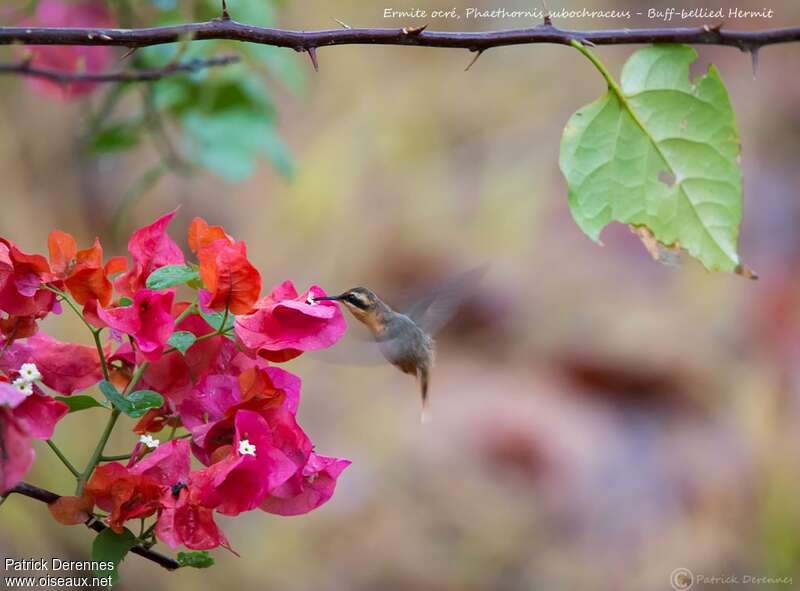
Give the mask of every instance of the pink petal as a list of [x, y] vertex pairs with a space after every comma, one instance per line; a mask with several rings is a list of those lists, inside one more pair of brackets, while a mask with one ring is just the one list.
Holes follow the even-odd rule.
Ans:
[[272, 495], [261, 503], [260, 508], [267, 512], [280, 515], [288, 516], [305, 514], [317, 508], [328, 501], [334, 495], [337, 479], [344, 469], [352, 463], [348, 460], [312, 454], [306, 467], [288, 482], [274, 491]]
[[14, 419], [21, 431], [32, 438], [44, 440], [52, 437], [57, 422], [69, 412], [69, 406], [46, 395], [34, 394], [29, 396], [18, 406], [13, 411]]

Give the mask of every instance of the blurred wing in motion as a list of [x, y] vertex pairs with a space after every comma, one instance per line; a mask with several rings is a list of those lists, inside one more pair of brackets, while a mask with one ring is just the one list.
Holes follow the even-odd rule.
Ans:
[[476, 288], [488, 269], [488, 263], [449, 278], [415, 302], [402, 312], [408, 316], [427, 334], [434, 335], [440, 330], [454, 317], [461, 305], [475, 293]]

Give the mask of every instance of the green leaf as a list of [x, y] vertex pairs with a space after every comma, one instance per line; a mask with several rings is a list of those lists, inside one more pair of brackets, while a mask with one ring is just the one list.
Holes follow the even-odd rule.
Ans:
[[110, 382], [104, 380], [98, 385], [101, 391], [118, 410], [130, 417], [135, 418], [141, 418], [148, 410], [159, 408], [164, 404], [164, 399], [159, 393], [149, 390], [141, 390], [133, 392], [126, 397], [122, 396]]
[[150, 390], [138, 390], [130, 394], [124, 399], [130, 403], [129, 410], [125, 413], [132, 418], [139, 418], [145, 414], [148, 410], [160, 408], [164, 403], [164, 398], [157, 392]]
[[223, 312], [205, 312], [200, 310], [201, 315], [210, 326], [219, 332], [227, 332], [233, 329], [234, 325], [234, 314], [228, 314], [223, 328], [222, 324], [226, 314]]
[[196, 337], [193, 333], [186, 331], [175, 331], [168, 340], [168, 344], [178, 350], [183, 354], [197, 341]]
[[130, 306], [134, 303], [132, 299], [124, 296], [119, 298], [118, 305], [121, 307], [125, 307]]
[[208, 568], [214, 565], [214, 560], [207, 551], [192, 551], [188, 552], [179, 552], [177, 555], [177, 560], [182, 567], [203, 568]]
[[108, 528], [100, 532], [94, 540], [92, 547], [92, 561], [107, 563], [113, 563], [113, 569], [109, 570], [96, 569], [95, 575], [101, 578], [111, 576], [112, 583], [119, 580], [118, 570], [118, 566], [125, 556], [137, 543], [136, 537], [126, 527], [121, 534], [116, 534], [112, 529]]
[[128, 150], [136, 146], [139, 142], [140, 126], [135, 122], [117, 122], [109, 125], [98, 131], [92, 138], [88, 147], [91, 152], [96, 153], [113, 153]]
[[75, 412], [91, 408], [98, 407], [107, 409], [107, 407], [92, 397], [84, 395], [75, 395], [73, 396], [56, 396], [55, 399], [64, 403], [69, 407], [69, 413]]
[[603, 228], [612, 221], [619, 221], [641, 231], [640, 235], [653, 237], [663, 246], [684, 248], [711, 270], [733, 271], [741, 268], [737, 250], [738, 235], [742, 212], [742, 175], [739, 163], [740, 144], [735, 118], [726, 89], [715, 67], [711, 66], [706, 75], [692, 82], [689, 78], [689, 66], [697, 57], [696, 52], [688, 46], [662, 45], [643, 49], [635, 53], [624, 66], [620, 87], [587, 49], [577, 46], [607, 78], [609, 90], [604, 96], [576, 112], [566, 125], [561, 142], [560, 166], [569, 186], [569, 204], [575, 221], [588, 236], [597, 241]]
[[187, 283], [199, 278], [199, 273], [186, 265], [168, 265], [157, 269], [150, 274], [147, 279], [146, 284], [149, 289], [159, 290]]

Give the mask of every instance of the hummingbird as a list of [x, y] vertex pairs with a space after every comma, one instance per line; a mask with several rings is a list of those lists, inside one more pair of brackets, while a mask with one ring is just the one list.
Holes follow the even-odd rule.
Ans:
[[486, 271], [483, 267], [458, 275], [417, 301], [403, 312], [395, 311], [370, 289], [363, 287], [352, 288], [339, 295], [313, 298], [317, 301], [328, 300], [338, 302], [345, 306], [354, 317], [367, 327], [384, 358], [404, 373], [414, 376], [418, 382], [422, 404], [422, 423], [431, 420], [428, 411], [428, 395], [430, 378], [435, 358], [435, 342], [432, 336], [450, 320], [466, 296], [468, 287], [476, 281]]

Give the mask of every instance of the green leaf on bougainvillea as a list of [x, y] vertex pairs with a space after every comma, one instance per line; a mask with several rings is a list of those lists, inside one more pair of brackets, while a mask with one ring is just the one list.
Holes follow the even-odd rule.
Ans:
[[186, 265], [168, 265], [156, 269], [147, 277], [146, 284], [149, 289], [159, 290], [188, 283], [199, 278], [199, 273]]
[[96, 407], [108, 409], [107, 407], [92, 397], [85, 395], [76, 395], [74, 396], [56, 396], [55, 399], [64, 403], [69, 407], [69, 413], [71, 413], [87, 409]]
[[195, 343], [197, 339], [193, 333], [186, 331], [177, 331], [172, 334], [168, 340], [168, 344], [184, 354]]
[[95, 575], [99, 578], [111, 577], [112, 582], [118, 581], [118, 566], [125, 556], [137, 543], [136, 537], [126, 527], [121, 534], [117, 534], [112, 529], [108, 528], [100, 532], [94, 540], [92, 547], [92, 561], [106, 565], [113, 564], [113, 569], [95, 569]]
[[104, 380], [99, 383], [100, 390], [117, 409], [128, 416], [134, 418], [141, 418], [148, 410], [160, 408], [164, 403], [164, 399], [159, 393], [149, 390], [139, 390], [131, 393], [127, 396], [122, 396], [110, 382]]
[[185, 567], [200, 568], [198, 569], [208, 568], [214, 565], [214, 560], [207, 551], [192, 551], [188, 552], [179, 552], [177, 555], [177, 560], [181, 566]]
[[[740, 145], [736, 122], [727, 91], [715, 67], [710, 65], [707, 74], [691, 82], [688, 67], [698, 57], [692, 47], [660, 44], [637, 51], [625, 64], [619, 86], [608, 76], [609, 90], [605, 95], [576, 112], [566, 125], [561, 142], [560, 166], [569, 186], [569, 204], [575, 221], [588, 236], [597, 241], [603, 228], [612, 221], [619, 221], [652, 236], [662, 246], [683, 248], [711, 270], [741, 271], [737, 247], [742, 210], [742, 176], [739, 160]], [[578, 48], [589, 57], [588, 51]]]

